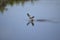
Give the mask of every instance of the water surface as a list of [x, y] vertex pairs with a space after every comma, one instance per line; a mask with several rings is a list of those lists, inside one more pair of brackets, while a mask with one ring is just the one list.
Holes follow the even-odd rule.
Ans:
[[9, 4], [6, 6], [7, 10], [5, 10], [2, 12], [0, 12], [0, 40], [60, 40], [60, 23], [56, 23], [46, 22], [34, 22], [35, 25], [33, 27], [30, 23], [28, 26], [26, 25], [28, 21], [25, 20], [28, 20], [27, 13], [31, 14], [29, 15], [35, 16], [35, 19], [44, 19], [55, 20], [59, 21], [60, 19], [60, 1], [58, 0], [41, 0], [39, 1], [32, 2], [28, 1], [30, 2], [25, 2], [23, 5], [21, 4], [20, 3], [16, 5], [14, 2], [13, 6], [9, 5]]

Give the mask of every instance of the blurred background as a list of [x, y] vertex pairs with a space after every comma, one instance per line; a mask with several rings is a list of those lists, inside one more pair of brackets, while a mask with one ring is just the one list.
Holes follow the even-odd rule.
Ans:
[[60, 22], [60, 0], [0, 0], [0, 40], [60, 40], [60, 23], [45, 22], [34, 22], [35, 25], [33, 27], [30, 23], [28, 26], [26, 24], [29, 22], [25, 20], [28, 20], [27, 13], [28, 13], [33, 16], [35, 16], [35, 19], [47, 19]]

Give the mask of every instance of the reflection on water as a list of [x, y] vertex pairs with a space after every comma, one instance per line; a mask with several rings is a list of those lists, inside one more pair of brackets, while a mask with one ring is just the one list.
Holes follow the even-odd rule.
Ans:
[[13, 6], [15, 4], [19, 4], [20, 2], [23, 6], [25, 2], [32, 2], [37, 0], [0, 0], [0, 11], [3, 12], [5, 11], [3, 10], [7, 10], [6, 6], [9, 5]]

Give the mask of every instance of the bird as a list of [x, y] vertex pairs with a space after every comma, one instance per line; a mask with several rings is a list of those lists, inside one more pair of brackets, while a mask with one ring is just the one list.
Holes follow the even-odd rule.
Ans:
[[32, 26], [34, 26], [34, 16], [31, 16], [28, 12], [27, 15], [29, 19], [28, 23], [27, 24], [28, 26], [31, 22]]

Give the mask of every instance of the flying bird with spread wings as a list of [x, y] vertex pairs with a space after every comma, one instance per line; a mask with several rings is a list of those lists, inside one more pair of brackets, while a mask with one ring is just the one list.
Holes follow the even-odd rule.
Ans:
[[34, 16], [31, 16], [28, 12], [27, 15], [29, 18], [29, 22], [27, 24], [28, 26], [31, 22], [32, 26], [34, 26]]

